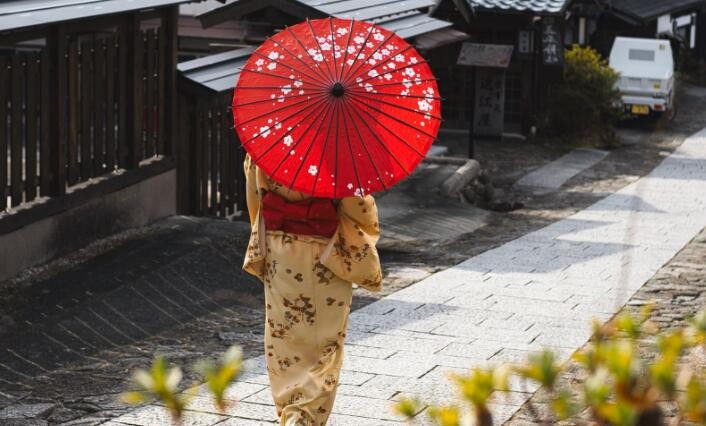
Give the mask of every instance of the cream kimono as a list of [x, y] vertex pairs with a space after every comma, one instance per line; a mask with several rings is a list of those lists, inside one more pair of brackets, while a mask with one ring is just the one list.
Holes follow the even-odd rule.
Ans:
[[325, 237], [296, 235], [277, 230], [266, 231], [263, 218], [260, 213], [261, 199], [264, 191], [271, 191], [290, 201], [306, 199], [307, 195], [289, 190], [268, 177], [246, 157], [244, 165], [247, 183], [247, 201], [252, 230], [243, 269], [259, 278], [264, 284], [266, 304], [265, 353], [273, 397], [282, 426], [324, 426], [330, 414], [343, 358], [343, 347], [352, 295], [352, 282], [372, 291], [380, 291], [382, 278], [378, 255], [375, 246], [379, 236], [379, 229], [375, 202], [372, 196], [344, 198], [338, 203], [339, 228], [331, 239]]

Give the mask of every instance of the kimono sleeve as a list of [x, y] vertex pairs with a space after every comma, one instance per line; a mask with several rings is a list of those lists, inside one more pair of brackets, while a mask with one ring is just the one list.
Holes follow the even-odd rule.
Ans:
[[320, 258], [320, 262], [333, 273], [341, 279], [355, 283], [371, 291], [379, 291], [382, 286], [382, 275], [378, 253], [375, 245], [380, 237], [377, 210], [374, 198], [370, 195], [363, 197], [351, 197], [342, 199], [338, 207], [340, 225], [336, 233], [324, 250]]
[[249, 155], [246, 155], [244, 162], [244, 169], [246, 180], [246, 200], [251, 227], [251, 233], [246, 252], [243, 266], [243, 270], [257, 277], [262, 281], [264, 276], [265, 254], [264, 234], [261, 235], [260, 229], [264, 229], [260, 212], [261, 198], [260, 183], [258, 177], [258, 169], [251, 161]]

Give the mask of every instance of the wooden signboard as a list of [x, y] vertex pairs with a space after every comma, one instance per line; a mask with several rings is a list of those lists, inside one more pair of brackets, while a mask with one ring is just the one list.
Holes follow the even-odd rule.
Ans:
[[465, 66], [490, 67], [507, 68], [510, 62], [514, 46], [510, 45], [482, 44], [480, 43], [463, 43], [457, 61], [457, 65]]
[[544, 65], [563, 65], [563, 45], [560, 32], [558, 26], [553, 18], [545, 17], [542, 24], [542, 56]]
[[475, 134], [479, 135], [495, 137], [501, 137], [503, 132], [504, 120], [505, 80], [505, 74], [504, 69], [481, 67], [476, 70], [475, 89], [474, 128]]

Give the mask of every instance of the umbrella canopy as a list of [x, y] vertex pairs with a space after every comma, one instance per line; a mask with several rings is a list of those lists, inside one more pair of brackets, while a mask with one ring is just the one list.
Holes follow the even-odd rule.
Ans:
[[426, 154], [436, 137], [440, 123], [440, 101], [436, 82], [427, 63], [411, 45], [390, 31], [367, 22], [327, 18], [302, 22], [277, 33], [255, 50], [241, 72], [233, 97], [234, 125], [242, 145], [257, 165], [274, 180], [295, 190], [318, 197], [337, 198], [362, 195], [387, 189], [410, 174]]

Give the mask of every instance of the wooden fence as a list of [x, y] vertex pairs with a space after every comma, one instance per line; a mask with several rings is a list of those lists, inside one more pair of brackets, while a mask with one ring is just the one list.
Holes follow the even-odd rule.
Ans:
[[180, 210], [191, 214], [205, 216], [232, 217], [245, 211], [245, 183], [242, 165], [244, 157], [244, 152], [233, 131], [232, 117], [229, 107], [230, 96], [221, 96], [213, 95], [204, 97], [182, 96], [179, 104], [181, 145], [183, 151], [180, 154], [180, 187], [185, 189], [186, 193], [182, 194]]
[[[170, 145], [164, 141], [169, 136], [165, 128], [169, 119], [168, 97], [169, 72], [167, 38], [163, 27], [136, 32], [135, 37], [114, 33], [67, 37], [50, 47], [28, 52], [18, 51], [0, 55], [0, 118], [0, 152], [7, 152], [7, 161], [0, 161], [0, 212], [32, 201], [41, 196], [61, 195], [70, 187], [117, 170], [135, 168], [144, 160], [170, 154]], [[51, 121], [60, 121], [63, 138], [59, 140], [52, 134]]]

